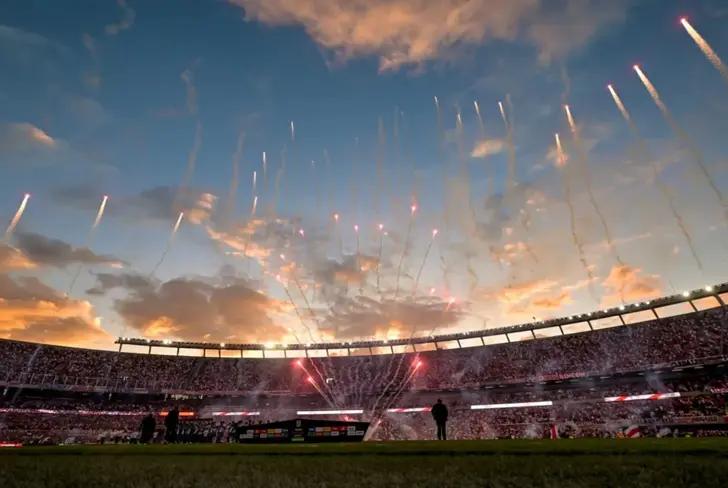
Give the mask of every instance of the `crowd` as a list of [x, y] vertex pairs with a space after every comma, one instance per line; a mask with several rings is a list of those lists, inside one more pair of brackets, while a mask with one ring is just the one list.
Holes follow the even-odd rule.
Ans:
[[[728, 319], [723, 308], [632, 325], [543, 339], [473, 348], [380, 356], [316, 358], [303, 359], [299, 368], [289, 359], [249, 359], [148, 355], [65, 348], [0, 340], [0, 383], [47, 386], [58, 385], [80, 389], [102, 389], [106, 391], [158, 391], [212, 394], [217, 393], [249, 392], [295, 394], [316, 391], [307, 379], [308, 375], [319, 384], [324, 382], [344, 398], [353, 400], [390, 389], [398, 389], [406, 380], [411, 382], [408, 388], [433, 390], [477, 388], [487, 384], [529, 382], [646, 369], [659, 365], [694, 363], [728, 355]], [[422, 363], [416, 372], [412, 370], [417, 362]]]

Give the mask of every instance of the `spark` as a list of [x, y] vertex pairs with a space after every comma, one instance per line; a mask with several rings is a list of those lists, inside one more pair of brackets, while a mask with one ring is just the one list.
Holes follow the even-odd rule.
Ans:
[[11, 221], [6, 229], [4, 236], [4, 241], [8, 242], [13, 232], [21, 219], [26, 207], [31, 194], [25, 193], [21, 202], [18, 208]]
[[713, 50], [709, 43], [696, 31], [686, 18], [682, 18], [679, 20], [690, 36], [709, 61], [719, 72], [726, 82], [728, 82], [728, 69], [717, 53]]

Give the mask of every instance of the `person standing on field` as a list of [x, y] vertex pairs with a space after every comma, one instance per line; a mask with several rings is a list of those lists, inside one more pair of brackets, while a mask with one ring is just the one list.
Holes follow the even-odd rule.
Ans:
[[437, 440], [447, 440], [446, 429], [446, 424], [448, 416], [448, 411], [447, 407], [443, 404], [441, 399], [438, 399], [436, 404], [432, 407], [431, 412], [437, 426]]

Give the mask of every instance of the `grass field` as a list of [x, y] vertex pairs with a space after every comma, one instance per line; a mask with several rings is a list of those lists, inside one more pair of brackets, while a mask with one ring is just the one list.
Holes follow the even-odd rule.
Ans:
[[83, 446], [26, 448], [0, 450], [0, 486], [7, 487], [161, 487], [332, 487], [512, 487], [643, 486], [647, 487], [678, 486], [720, 487], [728, 485], [728, 439], [674, 439], [606, 440], [585, 440], [402, 442], [350, 444], [265, 445]]

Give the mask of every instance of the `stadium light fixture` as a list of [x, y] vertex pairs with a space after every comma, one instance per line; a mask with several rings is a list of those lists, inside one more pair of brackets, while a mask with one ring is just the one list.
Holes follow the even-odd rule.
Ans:
[[688, 291], [684, 291], [682, 294], [682, 296], [686, 298], [690, 296], [690, 292]]
[[342, 410], [304, 410], [295, 412], [298, 415], [352, 415], [363, 414], [363, 409], [344, 409]]
[[532, 407], [537, 407], [552, 406], [554, 402], [550, 401], [536, 401], [534, 402], [503, 403], [501, 404], [493, 404], [471, 405], [470, 408], [472, 410], [478, 410], [501, 409], [511, 408]]
[[708, 285], [704, 287], [704, 290], [707, 292], [712, 292], [713, 290], [713, 286]]

